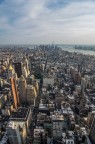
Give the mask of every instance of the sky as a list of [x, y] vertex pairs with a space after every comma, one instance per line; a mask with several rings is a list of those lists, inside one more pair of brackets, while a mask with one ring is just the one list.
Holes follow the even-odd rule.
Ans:
[[56, 44], [95, 44], [95, 0], [0, 0], [0, 44], [40, 44], [44, 43], [45, 44], [49, 44], [53, 42]]

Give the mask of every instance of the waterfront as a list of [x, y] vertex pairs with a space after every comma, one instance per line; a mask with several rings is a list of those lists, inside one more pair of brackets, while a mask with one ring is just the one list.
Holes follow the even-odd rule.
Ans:
[[95, 57], [95, 51], [87, 50], [83, 50], [75, 49], [75, 46], [73, 45], [59, 45], [59, 47], [60, 47], [65, 51], [72, 52], [81, 53], [87, 55], [94, 55]]

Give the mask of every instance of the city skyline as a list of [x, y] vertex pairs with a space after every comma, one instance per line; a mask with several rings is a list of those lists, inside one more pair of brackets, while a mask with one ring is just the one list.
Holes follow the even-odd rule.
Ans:
[[0, 0], [0, 44], [33, 44], [46, 43], [50, 43], [55, 40], [55, 43], [59, 43], [64, 44], [62, 43], [69, 44], [95, 44], [94, 40], [95, 32], [95, 19], [94, 21], [95, 13], [95, 1], [93, 0], [56, 0], [52, 1], [48, 0], [26, 0], [28, 1], [22, 0]]

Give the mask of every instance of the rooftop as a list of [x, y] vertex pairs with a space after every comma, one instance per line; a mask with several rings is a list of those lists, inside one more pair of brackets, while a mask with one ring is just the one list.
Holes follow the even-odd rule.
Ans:
[[27, 108], [20, 108], [14, 112], [13, 113], [10, 118], [10, 120], [26, 120], [28, 116], [30, 110]]

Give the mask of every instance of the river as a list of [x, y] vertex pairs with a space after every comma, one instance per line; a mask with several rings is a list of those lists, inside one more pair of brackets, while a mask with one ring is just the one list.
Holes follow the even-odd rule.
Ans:
[[75, 52], [80, 53], [87, 55], [94, 55], [95, 57], [95, 51], [87, 50], [81, 50], [73, 48], [76, 46], [72, 45], [57, 45], [65, 51], [71, 52]]

